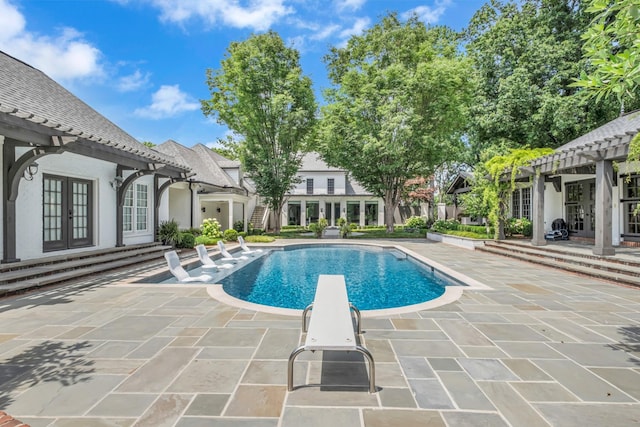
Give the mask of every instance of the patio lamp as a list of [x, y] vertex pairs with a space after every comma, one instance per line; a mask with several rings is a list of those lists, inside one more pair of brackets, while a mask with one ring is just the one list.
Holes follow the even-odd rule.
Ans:
[[123, 183], [123, 178], [119, 176], [115, 176], [113, 181], [110, 181], [110, 184], [113, 189], [117, 191], [122, 185]]
[[37, 174], [39, 165], [38, 164], [38, 163], [34, 161], [24, 170], [23, 177], [28, 181], [32, 181], [35, 174]]

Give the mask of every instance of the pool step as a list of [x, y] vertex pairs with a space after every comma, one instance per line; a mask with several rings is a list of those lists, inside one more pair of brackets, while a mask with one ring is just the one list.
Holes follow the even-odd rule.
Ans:
[[539, 264], [595, 278], [613, 281], [619, 283], [640, 287], [640, 260], [632, 260], [627, 258], [613, 257], [601, 257], [590, 254], [547, 246], [538, 246], [506, 241], [486, 241], [484, 246], [475, 248], [477, 250]]
[[62, 282], [116, 269], [158, 260], [162, 258], [165, 251], [171, 248], [157, 243], [130, 245], [122, 247], [91, 251], [75, 254], [59, 255], [9, 264], [0, 264], [0, 296], [4, 296]]

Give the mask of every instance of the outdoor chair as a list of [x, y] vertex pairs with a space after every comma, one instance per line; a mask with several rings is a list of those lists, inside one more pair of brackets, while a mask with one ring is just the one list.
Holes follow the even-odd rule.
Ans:
[[228, 269], [233, 268], [233, 265], [228, 263], [222, 264], [218, 264], [213, 260], [209, 257], [206, 247], [202, 244], [200, 244], [195, 247], [199, 259], [202, 265], [202, 268], [207, 270], [216, 269]]
[[237, 257], [232, 256], [226, 249], [226, 248], [224, 244], [221, 240], [217, 242], [219, 250], [222, 256], [221, 260], [224, 261], [236, 262], [239, 260], [247, 260], [248, 258], [247, 256], [243, 255], [241, 255]]
[[566, 223], [562, 218], [556, 218], [552, 223], [552, 230], [545, 234], [545, 239], [554, 241], [557, 240], [569, 240], [569, 234]]
[[172, 274], [180, 283], [199, 282], [206, 282], [212, 280], [211, 276], [205, 274], [198, 276], [191, 277], [188, 272], [183, 268], [181, 264], [178, 256], [175, 251], [169, 251], [164, 254], [164, 256], [167, 261], [169, 270]]
[[262, 252], [262, 249], [250, 249], [246, 244], [242, 236], [238, 236], [238, 241], [241, 248], [243, 252], [242, 253], [246, 255], [250, 255], [260, 253]]

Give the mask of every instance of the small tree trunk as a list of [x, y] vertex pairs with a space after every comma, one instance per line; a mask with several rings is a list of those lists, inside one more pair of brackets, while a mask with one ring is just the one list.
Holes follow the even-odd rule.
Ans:
[[394, 226], [394, 214], [396, 209], [400, 202], [399, 197], [394, 197], [394, 194], [388, 191], [383, 198], [385, 215], [385, 224], [387, 233], [393, 233], [395, 229]]
[[281, 229], [281, 223], [282, 211], [284, 204], [285, 203], [279, 203], [273, 208], [274, 216], [274, 234], [279, 234]]
[[394, 231], [394, 217], [395, 207], [390, 205], [385, 201], [384, 209], [385, 213], [385, 220], [386, 232], [389, 233], [393, 233]]

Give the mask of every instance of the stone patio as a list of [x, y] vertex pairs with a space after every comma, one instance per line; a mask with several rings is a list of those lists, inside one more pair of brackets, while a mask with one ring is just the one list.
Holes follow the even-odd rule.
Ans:
[[327, 352], [303, 353], [296, 362], [295, 391], [286, 392], [286, 359], [300, 340], [300, 318], [232, 308], [211, 298], [203, 286], [138, 285], [127, 282], [149, 273], [143, 269], [104, 275], [60, 287], [0, 300], [0, 409], [33, 427], [172, 426], [180, 427], [219, 426], [285, 427], [337, 425], [370, 427], [387, 426], [628, 426], [640, 423], [640, 291], [531, 264], [422, 240], [394, 242], [490, 286], [493, 290], [466, 290], [457, 302], [412, 314], [363, 319], [364, 341], [376, 360], [378, 394], [368, 394], [366, 364], [359, 355]]

